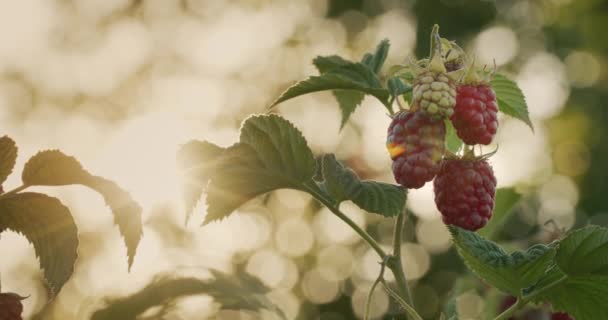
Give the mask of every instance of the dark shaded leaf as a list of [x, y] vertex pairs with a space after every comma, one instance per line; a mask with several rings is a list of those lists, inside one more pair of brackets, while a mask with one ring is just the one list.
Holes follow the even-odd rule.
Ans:
[[545, 245], [537, 244], [524, 251], [515, 251], [509, 254], [504, 251], [498, 244], [483, 238], [474, 232], [468, 231], [455, 226], [450, 226], [449, 229], [452, 234], [454, 243], [465, 263], [475, 274], [500, 290], [511, 295], [518, 297], [522, 295], [522, 290], [536, 283], [545, 273], [552, 262], [555, 255], [555, 249]]
[[556, 265], [531, 291], [556, 283], [536, 297], [536, 301], [543, 301], [551, 303], [554, 310], [567, 312], [576, 319], [589, 320], [604, 320], [608, 312], [608, 229], [597, 226], [590, 226], [572, 232], [559, 242], [555, 260]]
[[332, 69], [318, 76], [313, 76], [306, 79], [295, 84], [282, 93], [280, 97], [270, 106], [273, 107], [282, 102], [305, 94], [328, 90], [353, 90], [374, 96], [381, 101], [384, 105], [388, 105], [388, 91], [384, 89], [376, 75], [364, 65], [359, 63], [348, 63], [348, 64]]
[[142, 235], [141, 207], [131, 198], [129, 194], [113, 182], [98, 176], [94, 176], [87, 172], [75, 158], [67, 155], [58, 150], [46, 150], [36, 154], [26, 163], [22, 175], [23, 183], [28, 186], [58, 186], [79, 184], [90, 188], [100, 193], [113, 212], [117, 224], [127, 246], [129, 266], [131, 266], [137, 247]]
[[155, 306], [165, 305], [184, 296], [199, 295], [209, 295], [217, 302], [221, 304], [221, 309], [258, 311], [262, 309], [273, 311], [283, 319], [286, 319], [285, 314], [265, 296], [270, 290], [263, 285], [258, 279], [244, 273], [233, 275], [212, 271], [213, 278], [209, 279], [160, 277], [141, 290], [127, 297], [108, 301], [107, 306], [95, 312], [91, 320], [113, 320], [117, 319], [128, 320], [135, 319], [147, 310]]
[[36, 254], [39, 259], [41, 267], [44, 271], [44, 275], [53, 293], [58, 293], [74, 271], [74, 266], [77, 256], [78, 241], [76, 225], [70, 212], [58, 199], [37, 193], [18, 193], [0, 200], [0, 233], [6, 230], [11, 230], [24, 235], [34, 247]]
[[17, 156], [17, 147], [14, 142], [11, 138], [7, 136], [0, 137], [0, 186], [5, 182], [7, 178], [12, 172], [14, 168], [16, 162]]
[[207, 186], [209, 180], [218, 165], [222, 155], [225, 149], [207, 141], [198, 141], [194, 140], [187, 143], [180, 148], [177, 155], [178, 164], [182, 173], [185, 205], [186, 205], [186, 222], [202, 195]]
[[354, 171], [345, 167], [337, 160], [333, 154], [329, 154], [322, 157], [322, 168], [324, 180], [322, 186], [337, 204], [345, 200], [350, 200], [364, 210], [389, 217], [401, 214], [406, 200], [406, 191], [399, 186], [390, 184], [372, 181], [361, 181]]
[[370, 68], [374, 73], [379, 74], [384, 63], [388, 55], [388, 52], [390, 47], [390, 43], [388, 39], [383, 39], [377, 46], [375, 52], [372, 54], [369, 53], [364, 56], [362, 60], [362, 63]]
[[217, 166], [216, 171], [209, 184], [207, 200], [208, 206], [208, 213], [204, 223], [224, 218], [246, 202], [259, 195], [281, 188], [289, 188], [301, 190], [306, 190], [306, 184], [312, 181], [316, 166], [313, 155], [300, 131], [295, 128], [290, 122], [276, 115], [259, 115], [248, 118], [244, 123], [241, 129], [240, 142], [226, 149], [222, 158], [221, 164]]

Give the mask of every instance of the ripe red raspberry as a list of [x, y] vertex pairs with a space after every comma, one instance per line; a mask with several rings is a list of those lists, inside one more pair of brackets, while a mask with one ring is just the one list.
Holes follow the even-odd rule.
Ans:
[[387, 148], [391, 156], [394, 161], [392, 167], [395, 179], [401, 185], [406, 188], [420, 188], [428, 181], [432, 180], [439, 170], [440, 164], [445, 148], [445, 136], [446, 130], [444, 122], [438, 119], [433, 119], [422, 111], [411, 112], [403, 111], [394, 116], [393, 120], [388, 129], [387, 144]]
[[568, 314], [563, 312], [559, 312], [557, 313], [553, 313], [551, 317], [552, 320], [575, 320]]
[[453, 114], [450, 118], [456, 130], [457, 134], [465, 143], [470, 145], [481, 144], [487, 145], [491, 143], [493, 138], [496, 133], [498, 125], [497, 117], [498, 107], [494, 90], [488, 84], [481, 84], [477, 85], [460, 85], [457, 90], [456, 103]]
[[23, 310], [23, 306], [21, 302], [24, 298], [14, 293], [0, 293], [0, 320], [22, 320], [21, 314]]
[[468, 230], [474, 231], [486, 225], [492, 214], [494, 203], [496, 184], [496, 180], [492, 169], [486, 160], [447, 159], [442, 162], [441, 168], [434, 181], [435, 202], [442, 216], [444, 223], [458, 226]]

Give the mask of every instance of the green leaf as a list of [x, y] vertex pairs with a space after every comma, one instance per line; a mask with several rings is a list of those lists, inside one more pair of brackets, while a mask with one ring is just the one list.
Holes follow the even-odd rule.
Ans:
[[207, 141], [198, 141], [194, 140], [187, 143], [180, 148], [177, 155], [177, 160], [182, 174], [184, 197], [186, 208], [186, 221], [187, 221], [207, 186], [209, 179], [217, 166], [225, 149]]
[[70, 212], [58, 199], [37, 193], [18, 193], [0, 200], [0, 233], [6, 230], [11, 230], [23, 234], [33, 245], [48, 284], [53, 294], [57, 294], [72, 274], [77, 256], [78, 241], [76, 225]]
[[95, 176], [86, 171], [74, 157], [68, 156], [57, 150], [46, 150], [36, 154], [26, 163], [22, 175], [22, 182], [28, 186], [47, 186], [82, 185], [90, 188], [100, 193], [113, 212], [116, 224], [125, 240], [128, 252], [129, 268], [132, 264], [134, 256], [143, 231], [141, 220], [142, 209], [130, 196], [127, 192], [114, 183], [101, 177]]
[[340, 107], [342, 115], [341, 123], [340, 128], [341, 129], [345, 126], [349, 119], [352, 114], [356, 109], [360, 105], [364, 98], [364, 94], [360, 92], [351, 90], [334, 90], [333, 93]]
[[282, 93], [280, 97], [271, 105], [271, 108], [282, 102], [305, 94], [328, 90], [354, 90], [374, 96], [381, 101], [384, 105], [388, 105], [388, 91], [384, 89], [376, 75], [364, 65], [359, 63], [349, 63], [342, 66], [334, 68], [318, 76], [313, 76], [306, 79], [295, 84]]
[[8, 136], [4, 136], [0, 138], [0, 187], [6, 181], [7, 177], [11, 174], [16, 162], [17, 156], [17, 148], [14, 141]]
[[[364, 98], [364, 93], [352, 90], [333, 90], [333, 94], [338, 102], [342, 115], [341, 125], [340, 129], [342, 129], [347, 122], [351, 115], [361, 103]], [[313, 63], [322, 75], [323, 74], [334, 69], [352, 64], [353, 63], [338, 56], [334, 55], [332, 56], [319, 56], [314, 59]]]
[[445, 120], [446, 132], [446, 147], [450, 152], [455, 153], [459, 152], [462, 148], [464, 144], [464, 142], [459, 138], [453, 125], [451, 121], [447, 120]]
[[159, 276], [144, 288], [129, 296], [108, 301], [108, 305], [94, 312], [91, 318], [93, 320], [113, 320], [117, 319], [132, 320], [138, 319], [145, 312], [156, 306], [170, 306], [179, 298], [196, 295], [208, 295], [214, 298], [215, 302], [221, 304], [220, 309], [258, 311], [264, 309], [272, 311], [285, 320], [285, 314], [269, 300], [266, 294], [271, 291], [260, 281], [244, 272], [233, 274], [226, 274], [211, 270], [213, 277], [209, 279], [187, 278], [174, 278], [167, 276]]
[[354, 171], [346, 167], [336, 159], [334, 154], [329, 154], [322, 157], [322, 169], [324, 180], [322, 187], [333, 199], [337, 203], [347, 200], [351, 200], [358, 206], [366, 211], [376, 213], [387, 217], [396, 216], [402, 212], [406, 199], [406, 190], [396, 185], [372, 181], [361, 181]]
[[380, 71], [387, 57], [390, 46], [390, 43], [388, 39], [383, 39], [377, 46], [375, 52], [372, 54], [367, 54], [362, 58], [362, 63], [370, 68], [375, 74], [379, 74]]
[[207, 200], [208, 206], [208, 213], [204, 223], [225, 218], [241, 205], [257, 196], [277, 189], [286, 188], [306, 190], [306, 184], [311, 182], [316, 169], [316, 164], [312, 153], [300, 131], [295, 128], [290, 122], [277, 115], [257, 115], [249, 118], [245, 121], [241, 129], [240, 142], [228, 148], [224, 153], [221, 164], [217, 166], [209, 184]]
[[514, 206], [518, 203], [521, 198], [521, 194], [517, 193], [514, 188], [501, 188], [496, 191], [495, 204], [492, 219], [490, 219], [487, 225], [477, 232], [482, 236], [492, 240], [514, 211], [513, 210]]
[[90, 175], [82, 184], [96, 191], [104, 198], [105, 203], [109, 206], [113, 213], [115, 223], [118, 227], [120, 232], [124, 239], [127, 250], [129, 270], [132, 265], [137, 249], [139, 243], [143, 234], [143, 226], [141, 221], [142, 209], [137, 202], [132, 199], [129, 193], [112, 181], [99, 176]]
[[533, 131], [534, 129], [529, 116], [528, 107], [526, 103], [525, 98], [521, 90], [516, 83], [500, 74], [496, 74], [491, 82], [491, 84], [496, 94], [499, 110], [504, 113], [522, 121], [528, 125]]
[[334, 69], [352, 64], [354, 63], [339, 56], [335, 55], [329, 56], [317, 56], [314, 60], [313, 58], [313, 63], [318, 70], [320, 74], [323, 74]]
[[[535, 299], [550, 302], [556, 311], [565, 311], [578, 320], [603, 320], [608, 311], [608, 229], [597, 226], [590, 226], [572, 232], [559, 242], [555, 260], [556, 266], [536, 287], [541, 292]], [[541, 289], [549, 284], [554, 285], [545, 291]]]
[[391, 95], [392, 96], [396, 98], [406, 93], [411, 92], [412, 88], [411, 86], [405, 84], [401, 79], [397, 77], [393, 77], [393, 78], [388, 79], [387, 83], [389, 91]]
[[500, 290], [504, 292], [518, 297], [522, 295], [522, 290], [536, 283], [545, 273], [552, 261], [555, 254], [555, 249], [545, 245], [537, 244], [524, 251], [516, 251], [508, 254], [497, 244], [483, 238], [477, 234], [451, 225], [449, 228], [458, 251], [465, 263], [475, 274]]

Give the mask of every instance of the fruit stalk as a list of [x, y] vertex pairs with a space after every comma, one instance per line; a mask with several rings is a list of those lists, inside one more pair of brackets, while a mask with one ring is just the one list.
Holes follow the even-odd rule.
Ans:
[[414, 307], [413, 301], [408, 283], [403, 269], [401, 251], [401, 246], [402, 232], [405, 221], [406, 210], [404, 205], [403, 212], [397, 217], [395, 225], [393, 247], [393, 255], [387, 260], [387, 265], [394, 275], [400, 294], [410, 306]]

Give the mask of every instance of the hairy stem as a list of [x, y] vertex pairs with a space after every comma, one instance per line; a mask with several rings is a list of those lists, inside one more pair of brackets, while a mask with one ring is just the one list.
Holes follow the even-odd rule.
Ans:
[[388, 262], [387, 265], [394, 274], [398, 289], [401, 295], [408, 304], [413, 306], [410, 289], [404, 272], [401, 251], [402, 232], [404, 225], [406, 213], [405, 204], [404, 206], [403, 212], [397, 217], [394, 230], [393, 249], [393, 253]]
[[21, 186], [7, 192], [2, 194], [0, 194], [0, 199], [6, 198], [11, 196], [28, 188], [30, 186], [23, 184], [25, 185], [21, 185]]
[[371, 303], [372, 301], [374, 291], [378, 284], [383, 281], [384, 273], [388, 256], [385, 258], [381, 264], [381, 269], [379, 274], [377, 278], [372, 285], [368, 294], [366, 301], [364, 312], [364, 320], [369, 320], [370, 318]]
[[414, 308], [403, 299], [394, 291], [390, 288], [386, 282], [386, 281], [382, 280], [381, 282], [382, 282], [384, 288], [389, 295], [399, 303], [399, 304], [413, 320], [423, 320], [421, 316], [416, 312]]

